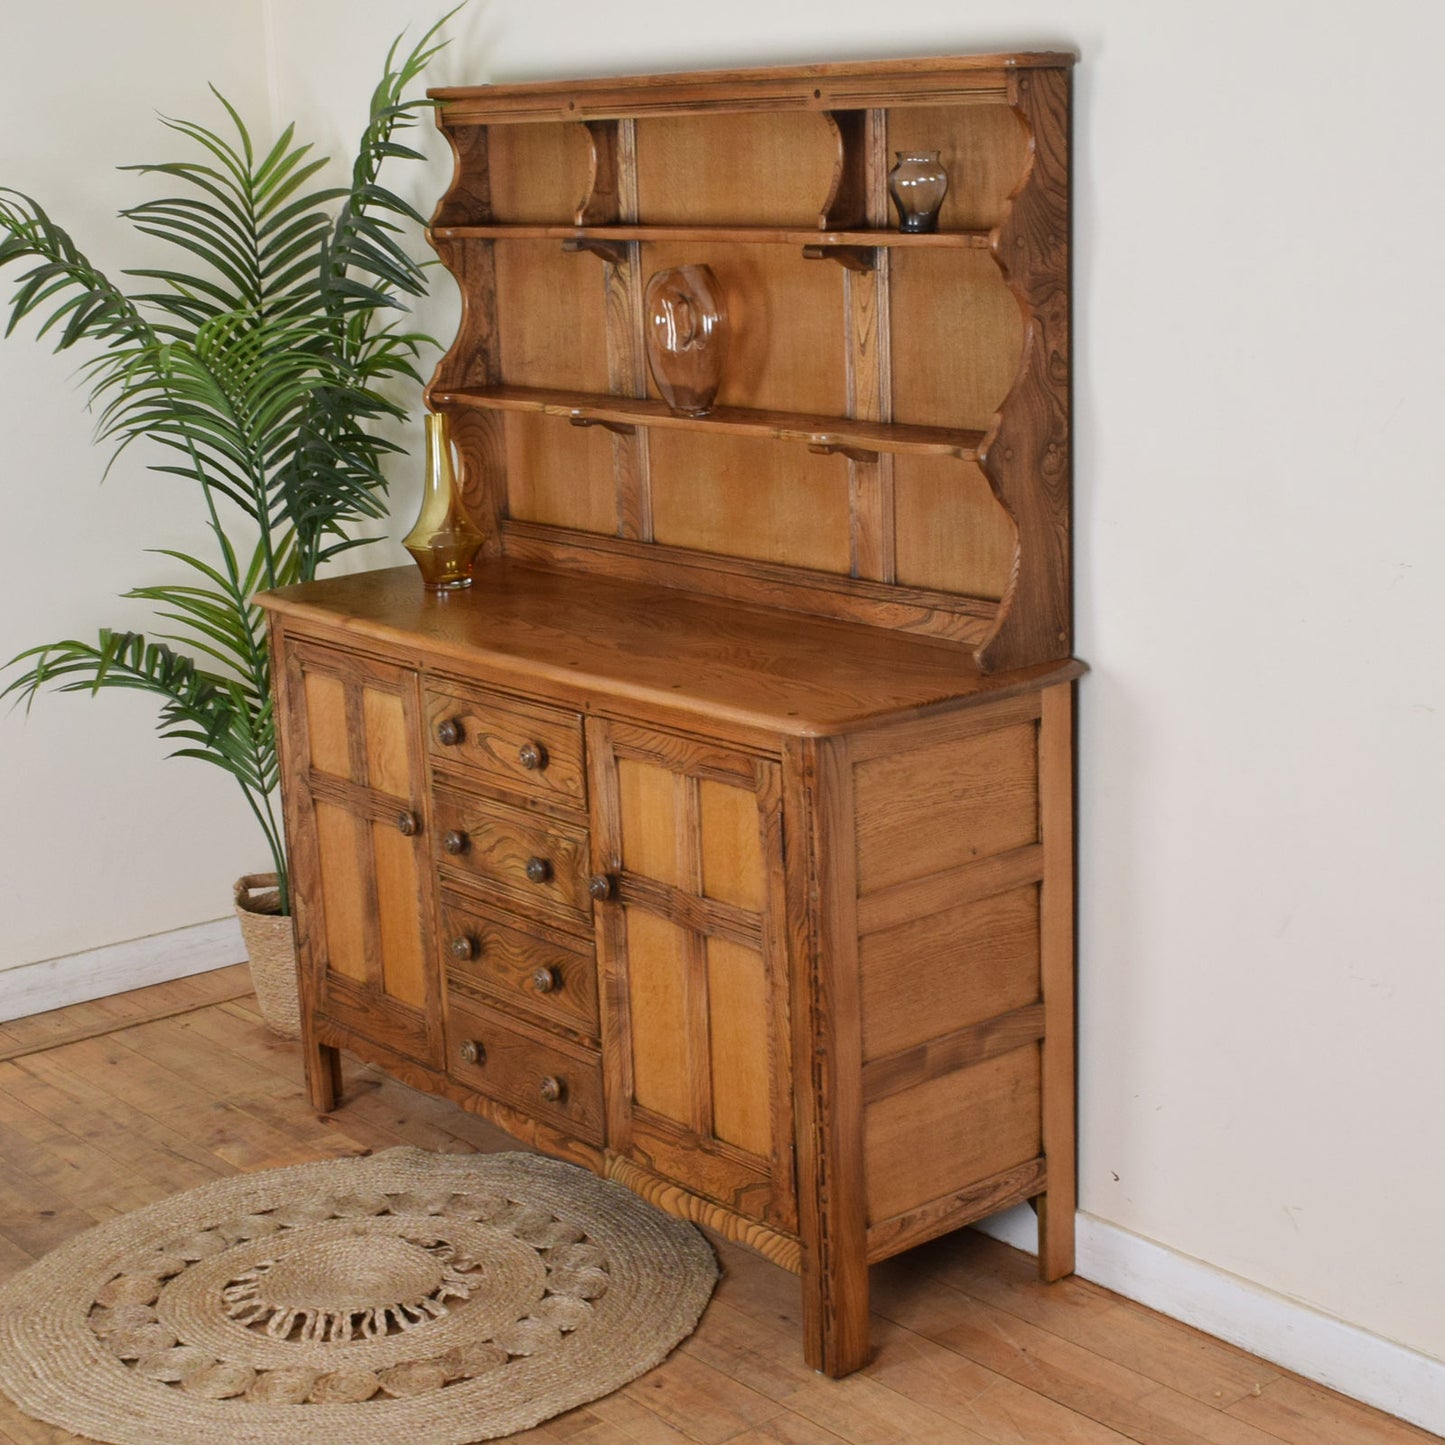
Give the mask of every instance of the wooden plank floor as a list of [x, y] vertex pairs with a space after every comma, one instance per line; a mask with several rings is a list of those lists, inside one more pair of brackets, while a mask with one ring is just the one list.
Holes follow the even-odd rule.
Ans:
[[[832, 1382], [806, 1369], [800, 1354], [800, 1294], [793, 1276], [714, 1236], [725, 1274], [697, 1332], [655, 1371], [617, 1393], [510, 1439], [529, 1445], [840, 1445], [1107, 1445], [1399, 1445], [1438, 1438], [1345, 1399], [1079, 1279], [1040, 1287], [1028, 1258], [968, 1230], [873, 1269], [876, 1357], [867, 1370]], [[0, 1025], [0, 1278], [9, 1275], [81, 1229], [182, 1189], [231, 1173], [410, 1144], [449, 1152], [517, 1147], [489, 1124], [356, 1064], [347, 1064], [345, 1104], [330, 1118], [318, 1118], [305, 1103], [297, 1048], [266, 1033], [238, 968]], [[29, 1421], [0, 1396], [0, 1445], [58, 1445], [78, 1437]]]

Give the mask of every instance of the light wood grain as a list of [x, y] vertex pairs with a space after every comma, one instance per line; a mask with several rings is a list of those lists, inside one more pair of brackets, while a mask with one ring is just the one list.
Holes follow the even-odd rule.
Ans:
[[491, 212], [497, 219], [526, 222], [571, 220], [580, 200], [590, 192], [590, 149], [585, 129], [575, 123], [516, 127], [493, 127], [488, 135]]
[[1040, 997], [1038, 899], [1036, 887], [1026, 886], [918, 917], [877, 932], [865, 932], [860, 942], [864, 1056], [866, 1061], [889, 1056], [1034, 1002]]
[[858, 816], [859, 886], [864, 894], [1026, 846], [1038, 838], [1037, 728], [1027, 722], [977, 736], [873, 758], [858, 764], [855, 777]]
[[438, 940], [449, 988], [478, 993], [509, 1011], [522, 1013], [596, 1041], [599, 1021], [595, 964], [592, 952], [573, 935], [549, 927], [539, 918], [520, 918], [497, 907], [495, 899], [474, 897], [454, 888], [443, 892]]
[[667, 242], [690, 241], [732, 244], [939, 250], [988, 249], [990, 232], [985, 229], [906, 234], [882, 229], [813, 229], [786, 227], [686, 225], [534, 225], [503, 223], [433, 227], [429, 233], [434, 243], [465, 240], [545, 239], [560, 241]]
[[[836, 137], [820, 114], [743, 114], [639, 120], [637, 124], [638, 217], [649, 225], [716, 225], [741, 224], [814, 227], [829, 194], [837, 155]], [[689, 178], [684, 186], [677, 183], [679, 175]]]
[[613, 422], [706, 435], [714, 433], [797, 443], [805, 447], [834, 445], [972, 459], [983, 436], [982, 430], [936, 425], [883, 424], [848, 418], [839, 404], [834, 410], [806, 412], [720, 404], [701, 417], [681, 417], [657, 399], [612, 397], [601, 390], [510, 384], [503, 386], [438, 389], [433, 398], [438, 406], [539, 414], [566, 420], [578, 419]]
[[[433, 859], [443, 874], [482, 882], [521, 911], [542, 913], [562, 925], [591, 930], [591, 908], [587, 892], [588, 845], [585, 831], [492, 799], [449, 788], [438, 788], [434, 794]], [[447, 846], [454, 838], [460, 845], [455, 852]]]
[[773, 1120], [770, 1059], [765, 1058], [760, 1069], [760, 1043], [769, 1040], [771, 1003], [768, 977], [762, 954], [726, 939], [714, 937], [706, 940], [705, 961], [707, 983], [706, 1012], [711, 1073], [712, 1130], [718, 1138], [762, 1159], [771, 1156]]
[[[1434, 1438], [1078, 1279], [1042, 1286], [1029, 1258], [967, 1231], [874, 1268], [876, 1356], [865, 1373], [840, 1382], [820, 1382], [801, 1358], [796, 1278], [758, 1253], [715, 1236], [725, 1273], [713, 1302], [683, 1349], [623, 1395], [599, 1401], [516, 1437], [520, 1445], [574, 1442], [698, 1441], [711, 1427], [690, 1430], [685, 1409], [712, 1423], [731, 1414], [746, 1422], [729, 1445], [813, 1445], [925, 1439], [932, 1428], [953, 1445], [972, 1439], [999, 1445], [1106, 1445], [1120, 1439], [1246, 1445], [1423, 1445]], [[246, 1133], [292, 1162], [403, 1144], [449, 1150], [515, 1148], [517, 1144], [477, 1117], [347, 1060], [346, 1103], [323, 1124], [314, 1119], [300, 1087], [301, 1047], [269, 1036], [252, 1007], [214, 1003], [117, 1036], [111, 1049], [94, 1040], [57, 1047], [0, 1068], [0, 1092], [7, 1136], [25, 1140], [9, 1180], [26, 1202], [0, 1225], [0, 1275], [14, 1272], [32, 1257], [9, 1240], [11, 1232], [34, 1227], [23, 1211], [49, 1211], [55, 1241], [95, 1211], [115, 1212], [142, 1187], [156, 1197], [236, 1171], [224, 1154]], [[28, 1420], [0, 1398], [0, 1435], [25, 1445], [75, 1445], [75, 1437]], [[230, 1144], [195, 1117], [227, 1079], [246, 1082], [231, 1093]], [[218, 1061], [201, 1082], [187, 1071], [195, 1049], [167, 1038], [182, 1030], [205, 1043]], [[136, 1104], [157, 1108], [184, 1087], [197, 1107], [165, 1124]], [[147, 1016], [179, 1001], [163, 984], [132, 999]], [[672, 1370], [678, 1358], [688, 1362], [676, 1383], [654, 1392], [647, 1382]], [[88, 1015], [63, 1009], [55, 1022], [62, 1034]], [[625, 1182], [642, 1193], [635, 1171]]]
[[866, 1106], [864, 1121], [868, 1220], [883, 1220], [1037, 1157], [1041, 1153], [1039, 1115], [1039, 1049], [1029, 1045], [992, 1059], [929, 1080]]
[[635, 114], [641, 108], [653, 114], [698, 115], [724, 106], [730, 109], [806, 108], [821, 111], [862, 108], [871, 105], [935, 105], [942, 102], [995, 104], [1005, 96], [1006, 75], [1021, 69], [1071, 67], [1074, 57], [1068, 52], [1017, 52], [997, 54], [903, 59], [885, 62], [850, 62], [609, 78], [598, 82], [552, 81], [509, 86], [453, 87], [430, 90], [429, 95], [443, 103], [442, 121], [454, 125], [473, 125], [485, 120], [514, 121]]
[[740, 725], [753, 736], [831, 734], [870, 720], [893, 720], [939, 704], [970, 705], [1037, 690], [1041, 680], [1078, 675], [1082, 667], [1073, 662], [986, 676], [975, 671], [970, 648], [895, 635], [873, 628], [718, 602], [670, 588], [558, 572], [500, 561], [480, 567], [468, 592], [439, 607], [410, 567], [335, 578], [267, 595], [267, 607], [308, 626], [308, 630], [407, 657], [424, 648], [438, 661], [485, 673], [496, 687], [549, 694], [557, 704], [597, 707], [604, 697], [647, 717], [662, 716], [675, 723], [682, 711], [711, 733]]
[[613, 437], [603, 429], [560, 425], [540, 413], [511, 411], [490, 418], [504, 436], [507, 516], [521, 521], [603, 535], [615, 534], [618, 524]]
[[[434, 765], [460, 769], [460, 775], [490, 788], [532, 800], [544, 800], [569, 808], [581, 808], [586, 801], [580, 716], [522, 700], [458, 685], [432, 685], [426, 689], [427, 747]], [[444, 723], [451, 726], [444, 734], [437, 731]]]

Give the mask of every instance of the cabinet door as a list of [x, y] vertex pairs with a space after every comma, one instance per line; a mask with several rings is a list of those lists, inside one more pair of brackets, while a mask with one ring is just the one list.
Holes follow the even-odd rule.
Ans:
[[612, 897], [596, 910], [611, 1148], [651, 1171], [739, 1213], [788, 1231], [796, 1229], [788, 1007], [784, 941], [780, 769], [775, 761], [620, 723], [590, 722], [588, 740], [594, 804], [592, 843], [595, 870], [613, 879]]
[[291, 811], [295, 909], [308, 1002], [313, 1009], [363, 1037], [428, 1063], [441, 1059], [439, 984], [433, 944], [426, 832], [425, 783], [417, 676], [406, 669], [303, 644], [290, 649], [287, 659], [288, 786], [296, 793]]

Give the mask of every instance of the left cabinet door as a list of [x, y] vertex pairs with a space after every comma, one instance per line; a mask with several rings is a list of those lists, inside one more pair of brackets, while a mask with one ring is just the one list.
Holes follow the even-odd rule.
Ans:
[[419, 680], [412, 670], [306, 643], [294, 643], [286, 649], [283, 711], [293, 889], [305, 1008], [361, 1041], [375, 1043], [424, 1063], [438, 1064], [442, 1057], [440, 987], [433, 936], [426, 783]]

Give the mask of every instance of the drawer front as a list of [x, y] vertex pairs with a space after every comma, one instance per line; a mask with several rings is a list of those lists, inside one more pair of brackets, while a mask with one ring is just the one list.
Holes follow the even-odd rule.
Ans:
[[576, 714], [459, 689], [445, 691], [429, 688], [426, 695], [428, 749], [434, 762], [461, 767], [495, 787], [581, 809], [585, 806], [586, 796], [581, 719]]
[[602, 1070], [599, 1053], [549, 1039], [482, 1005], [462, 1000], [449, 993], [447, 1030], [448, 1072], [463, 1085], [516, 1108], [586, 1142], [602, 1144], [604, 1133]]
[[510, 905], [527, 912], [541, 911], [572, 922], [591, 921], [591, 905], [587, 888], [587, 832], [491, 801], [438, 789], [435, 798], [433, 842], [438, 863], [486, 882]]
[[596, 1037], [599, 1026], [595, 962], [590, 950], [580, 951], [574, 942], [564, 943], [560, 937], [519, 929], [454, 895], [443, 894], [441, 940], [446, 976], [464, 986], [487, 994], [504, 1009], [521, 1009], [549, 1021]]

